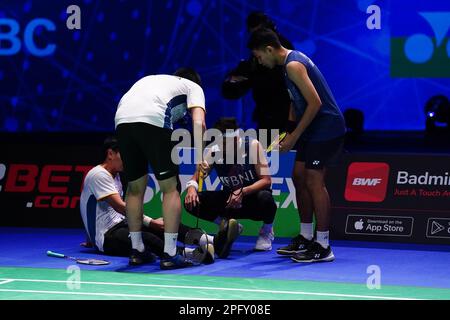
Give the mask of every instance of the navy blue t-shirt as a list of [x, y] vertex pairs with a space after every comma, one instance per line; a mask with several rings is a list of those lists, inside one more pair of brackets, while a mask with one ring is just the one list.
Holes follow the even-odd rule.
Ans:
[[307, 106], [307, 102], [301, 92], [293, 81], [289, 79], [286, 68], [287, 64], [293, 61], [301, 62], [304, 65], [311, 80], [321, 100], [322, 105], [314, 119], [299, 138], [308, 141], [324, 141], [333, 139], [341, 136], [345, 134], [346, 130], [344, 118], [330, 89], [325, 79], [320, 71], [310, 58], [298, 51], [293, 50], [288, 55], [284, 67], [286, 84], [295, 110], [297, 124], [305, 112]]
[[250, 162], [250, 147], [252, 140], [248, 137], [244, 137], [243, 141], [245, 150], [240, 161], [240, 165], [233, 164], [217, 163], [212, 167], [216, 170], [218, 178], [219, 178], [225, 190], [235, 190], [236, 188], [245, 187], [253, 184], [259, 180], [256, 170], [255, 165]]

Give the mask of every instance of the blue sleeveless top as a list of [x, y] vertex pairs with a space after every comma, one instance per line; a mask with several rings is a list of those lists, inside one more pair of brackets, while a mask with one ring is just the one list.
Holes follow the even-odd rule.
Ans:
[[219, 163], [215, 163], [213, 167], [216, 171], [217, 175], [221, 182], [225, 190], [234, 190], [241, 187], [241, 186], [245, 187], [251, 185], [259, 180], [258, 176], [256, 172], [255, 165], [250, 163], [250, 145], [251, 141], [249, 137], [244, 137], [244, 153], [242, 156], [243, 158], [239, 165], [231, 164]]
[[293, 50], [288, 55], [284, 67], [285, 81], [295, 110], [297, 123], [299, 122], [304, 113], [307, 106], [307, 102], [301, 92], [293, 81], [289, 79], [286, 68], [287, 64], [293, 61], [301, 62], [304, 65], [311, 80], [321, 100], [322, 105], [316, 116], [301, 136], [300, 139], [308, 141], [324, 141], [333, 139], [345, 135], [346, 129], [344, 118], [325, 79], [320, 71], [310, 58], [298, 51]]

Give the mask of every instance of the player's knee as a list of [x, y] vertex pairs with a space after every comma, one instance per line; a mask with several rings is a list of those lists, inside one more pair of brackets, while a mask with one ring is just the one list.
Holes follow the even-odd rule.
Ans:
[[293, 182], [296, 189], [303, 189], [307, 187], [306, 184], [306, 178], [301, 175], [294, 175], [293, 178]]
[[308, 176], [306, 179], [305, 183], [308, 190], [309, 190], [312, 192], [322, 189], [323, 189], [324, 185], [324, 184], [323, 180], [318, 177], [314, 176]]
[[145, 186], [140, 185], [142, 184], [134, 183], [129, 183], [127, 187], [127, 195], [136, 196], [142, 195], [145, 191]]
[[178, 182], [175, 176], [171, 178], [165, 180], [159, 181], [158, 180], [160, 188], [160, 189], [162, 193], [165, 193], [178, 192]]
[[276, 205], [271, 192], [267, 190], [262, 190], [264, 191], [260, 191], [258, 195], [258, 203], [264, 208], [275, 209], [276, 211]]

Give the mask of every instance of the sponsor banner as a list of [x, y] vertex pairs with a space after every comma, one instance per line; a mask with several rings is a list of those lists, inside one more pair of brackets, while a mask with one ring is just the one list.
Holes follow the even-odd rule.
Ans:
[[365, 215], [348, 215], [347, 218], [345, 233], [348, 234], [384, 236], [405, 237], [411, 237], [413, 232], [414, 219], [413, 217], [391, 216]]
[[355, 155], [346, 155], [343, 167], [339, 173], [335, 169], [333, 179], [327, 179], [332, 189], [342, 193], [344, 197], [336, 197], [333, 204], [337, 206], [364, 206], [376, 208], [381, 206], [387, 208], [431, 210], [449, 210], [448, 203], [450, 199], [450, 156], [432, 155], [381, 155], [377, 154]]
[[[83, 228], [79, 210], [79, 202], [83, 179], [89, 170], [100, 162], [102, 157], [99, 151], [102, 139], [98, 138], [93, 139], [96, 143], [70, 143], [70, 147], [61, 141], [65, 140], [62, 136], [60, 141], [53, 143], [46, 141], [35, 143], [24, 142], [8, 144], [6, 148], [7, 152], [0, 154], [0, 203], [2, 203], [2, 218], [0, 222], [0, 226]], [[294, 187], [290, 174], [295, 156], [295, 152], [291, 152], [280, 157], [281, 164], [278, 171], [272, 178], [272, 192], [278, 208], [277, 216], [274, 227], [279, 236], [290, 237], [298, 233], [299, 229], [299, 221]], [[162, 215], [161, 201], [162, 195], [154, 175], [150, 171], [146, 192], [144, 198], [144, 210], [147, 215], [156, 218]], [[182, 201], [184, 201], [186, 183], [193, 175], [195, 168], [194, 164], [180, 164], [180, 180], [182, 188]], [[222, 184], [214, 171], [204, 180], [204, 188], [211, 191], [222, 189]], [[244, 227], [244, 235], [257, 235], [262, 224], [248, 220], [241, 220]], [[183, 207], [182, 220], [186, 225], [195, 226], [197, 222], [195, 217], [186, 212]], [[200, 226], [213, 234], [218, 230], [216, 225], [200, 220]], [[189, 153], [193, 150], [184, 150]]]
[[[332, 239], [450, 244], [450, 209], [448, 205], [450, 198], [450, 156], [407, 154], [357, 154], [347, 153], [339, 166], [328, 169], [327, 185], [332, 205]], [[67, 140], [67, 136], [58, 136], [59, 141], [53, 142], [47, 140], [36, 143], [26, 140], [12, 143], [3, 143], [5, 152], [0, 153], [0, 200], [2, 206], [1, 226], [51, 227], [83, 227], [79, 211], [79, 199], [83, 179], [89, 169], [101, 162], [100, 148], [102, 139], [96, 138], [76, 143]], [[295, 152], [280, 155], [279, 164], [280, 170], [272, 176], [272, 192], [278, 208], [274, 226], [276, 237], [292, 237], [299, 233], [299, 219], [294, 185], [291, 176]], [[161, 216], [161, 193], [153, 174], [150, 173], [144, 200], [144, 209], [146, 214], [153, 217]], [[184, 200], [186, 182], [190, 179], [195, 169], [195, 165], [181, 164], [180, 169], [180, 179], [183, 191], [181, 195]], [[262, 223], [242, 219], [245, 235], [257, 235]], [[208, 190], [221, 190], [221, 183], [214, 172], [204, 180], [204, 187]], [[183, 210], [182, 221], [189, 226], [196, 226], [197, 219]], [[217, 226], [200, 220], [200, 226], [212, 233], [216, 232]]]

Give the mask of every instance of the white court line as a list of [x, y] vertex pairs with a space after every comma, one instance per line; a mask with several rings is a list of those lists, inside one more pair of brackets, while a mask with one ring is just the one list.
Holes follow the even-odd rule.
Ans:
[[[5, 292], [28, 293], [35, 293], [54, 294], [77, 295], [103, 296], [114, 297], [120, 297], [143, 298], [156, 298], [165, 299], [186, 300], [205, 300], [202, 298], [183, 297], [171, 296], [144, 295], [137, 294], [103, 293], [80, 292], [76, 291], [57, 291], [35, 290], [30, 290], [8, 289], [0, 289], [0, 292]], [[212, 299], [215, 300], [217, 299]]]
[[[261, 293], [280, 294], [303, 295], [317, 296], [334, 297], [357, 298], [372, 299], [395, 300], [424, 300], [422, 299], [412, 298], [379, 296], [359, 295], [346, 294], [328, 293], [307, 292], [297, 291], [281, 291], [257, 289], [235, 288], [210, 287], [192, 286], [161, 285], [153, 284], [118, 283], [110, 282], [98, 282], [80, 281], [76, 283], [85, 284], [100, 285], [123, 286], [150, 287], [166, 288], [187, 289], [212, 290], [221, 291], [229, 291], [248, 292]], [[62, 280], [27, 279], [4, 279], [21, 282], [33, 282], [56, 283], [66, 283], [66, 281]]]
[[2, 281], [1, 280], [0, 285], [13, 282], [15, 280], [11, 279], [7, 279], [7, 280]]

